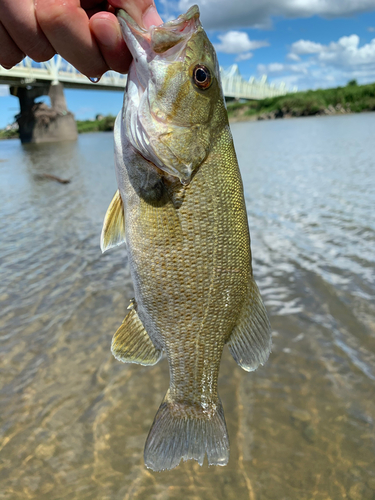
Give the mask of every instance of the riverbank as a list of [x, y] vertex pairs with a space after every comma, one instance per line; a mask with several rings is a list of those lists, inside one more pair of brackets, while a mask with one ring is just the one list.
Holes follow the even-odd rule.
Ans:
[[[346, 86], [329, 89], [310, 90], [262, 100], [241, 102], [233, 101], [227, 103], [228, 116], [231, 123], [240, 121], [261, 120], [307, 116], [331, 115], [338, 114], [366, 112], [375, 110], [375, 83], [367, 85], [358, 85], [354, 80]], [[94, 120], [76, 120], [78, 133], [112, 131], [114, 126], [115, 117], [111, 115], [99, 116]], [[18, 129], [0, 129], [0, 139], [19, 138]]]
[[5, 128], [5, 129], [0, 130], [0, 140], [11, 139], [19, 138], [19, 134], [18, 129], [9, 129]]
[[320, 89], [313, 91], [312, 90], [256, 101], [238, 102], [232, 101], [227, 104], [229, 118], [231, 122], [250, 120], [262, 120], [306, 116], [328, 115], [348, 113], [355, 113], [375, 110], [375, 84], [363, 85], [358, 85], [354, 80], [345, 87], [340, 87], [329, 89]]
[[[101, 116], [97, 119], [93, 120], [76, 120], [78, 134], [79, 133], [98, 132], [109, 131], [113, 131], [115, 119], [117, 118], [111, 115]], [[6, 128], [0, 131], [0, 139], [8, 139], [19, 138], [19, 132], [18, 128]]]

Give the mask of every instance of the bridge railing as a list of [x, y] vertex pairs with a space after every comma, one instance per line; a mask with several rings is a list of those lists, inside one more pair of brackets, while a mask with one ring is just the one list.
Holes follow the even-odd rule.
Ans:
[[59, 55], [56, 55], [49, 61], [38, 63], [27, 57], [8, 71], [0, 65], [0, 84], [19, 79], [23, 85], [28, 84], [34, 84], [40, 81], [49, 81], [53, 83], [61, 83], [76, 87], [86, 86], [97, 86], [101, 88], [105, 87], [122, 89], [126, 86], [127, 76], [113, 71], [109, 71], [104, 74], [100, 80], [100, 85], [86, 77]]
[[[109, 89], [118, 90], [123, 90], [126, 84], [127, 76], [113, 71], [109, 71], [103, 75], [98, 83], [93, 82], [83, 75], [59, 55], [57, 55], [47, 62], [37, 63], [27, 57], [22, 61], [11, 69], [7, 70], [0, 65], [0, 83], [6, 83], [14, 85], [18, 83], [22, 85], [43, 85], [43, 82], [48, 81], [53, 83], [62, 82], [66, 87], [83, 88], [95, 88], [99, 90]], [[283, 82], [278, 86], [268, 83], [266, 75], [259, 80], [257, 80], [253, 77], [248, 81], [243, 78], [239, 72], [237, 65], [233, 65], [227, 70], [220, 68], [222, 79], [223, 90], [225, 96], [237, 99], [261, 99], [283, 95], [291, 92], [295, 92], [296, 88], [290, 91]]]
[[254, 99], [256, 100], [284, 95], [298, 90], [295, 86], [292, 90], [287, 88], [286, 84], [282, 82], [278, 86], [267, 81], [267, 77], [265, 74], [259, 81], [252, 77], [247, 81], [241, 75], [238, 69], [237, 65], [232, 65], [229, 69], [225, 70], [221, 68], [223, 91], [225, 96], [237, 99]]

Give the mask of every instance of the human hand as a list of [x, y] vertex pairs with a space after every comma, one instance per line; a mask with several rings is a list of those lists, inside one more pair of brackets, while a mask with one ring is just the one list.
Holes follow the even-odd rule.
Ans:
[[119, 24], [114, 13], [116, 8], [124, 8], [138, 24], [147, 28], [153, 25], [160, 25], [162, 21], [154, 5], [153, 0], [109, 0], [109, 2], [100, 0], [0, 0], [0, 64], [9, 69], [23, 59], [27, 55], [39, 62], [48, 60], [57, 52], [87, 77], [99, 77], [106, 71], [110, 69], [123, 73], [127, 73], [132, 57], [122, 37]]

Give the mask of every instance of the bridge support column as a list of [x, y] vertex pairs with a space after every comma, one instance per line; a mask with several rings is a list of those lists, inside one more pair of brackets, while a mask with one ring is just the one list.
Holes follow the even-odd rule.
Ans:
[[[60, 141], [73, 140], [77, 140], [77, 128], [74, 116], [67, 108], [62, 84], [51, 85], [47, 84], [44, 86], [10, 87], [10, 93], [19, 98], [20, 104], [20, 114], [16, 117], [19, 127], [20, 138], [22, 143], [39, 143]], [[51, 102], [51, 108], [44, 103], [35, 103], [35, 99], [42, 95], [49, 95]]]

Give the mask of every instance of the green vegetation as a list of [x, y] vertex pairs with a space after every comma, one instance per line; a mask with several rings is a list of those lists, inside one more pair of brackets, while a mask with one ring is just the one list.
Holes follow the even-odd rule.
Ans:
[[5, 139], [18, 138], [19, 136], [18, 130], [12, 129], [3, 129], [1, 130], [0, 131], [0, 140], [3, 139]]
[[332, 114], [336, 112], [354, 112], [371, 111], [375, 110], [375, 84], [365, 85], [358, 85], [355, 79], [348, 83], [346, 87], [341, 87], [329, 89], [321, 89], [313, 91], [300, 92], [283, 96], [256, 101], [251, 101], [243, 103], [233, 102], [228, 102], [228, 112], [229, 118], [236, 119], [255, 117], [263, 115], [273, 115], [267, 117], [277, 118], [287, 116], [307, 116], [321, 114]]
[[97, 114], [96, 120], [77, 121], [77, 125], [78, 133], [94, 132], [101, 131], [112, 131], [114, 127], [115, 117], [111, 115], [103, 116]]

